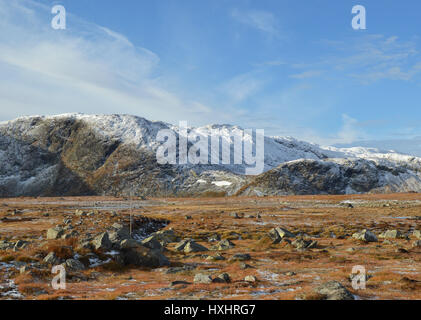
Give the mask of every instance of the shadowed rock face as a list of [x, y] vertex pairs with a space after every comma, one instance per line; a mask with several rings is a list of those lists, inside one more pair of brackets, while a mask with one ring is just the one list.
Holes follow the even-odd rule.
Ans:
[[[297, 160], [285, 163], [256, 177], [249, 177], [230, 171], [230, 167], [207, 165], [191, 166], [158, 164], [156, 158], [156, 134], [158, 130], [168, 128], [165, 124], [153, 122], [140, 118], [119, 116], [97, 117], [92, 120], [72, 115], [52, 117], [34, 117], [18, 119], [0, 125], [0, 197], [27, 196], [126, 195], [145, 196], [205, 196], [244, 195], [327, 194], [421, 191], [420, 167], [417, 159], [393, 164], [389, 162], [378, 163], [363, 159], [329, 159], [321, 155], [318, 160]], [[284, 145], [277, 143], [291, 154], [299, 144]], [[282, 159], [281, 149], [272, 149], [279, 154], [268, 160]], [[124, 138], [122, 132], [134, 133], [131, 139]], [[114, 127], [109, 131], [110, 117]]]
[[[0, 126], [0, 154], [1, 158], [0, 177], [0, 197], [27, 196], [64, 196], [87, 195], [126, 195], [165, 196], [198, 194], [206, 192], [221, 192], [216, 186], [210, 183], [205, 186], [201, 184], [193, 185], [202, 176], [188, 168], [170, 165], [161, 165], [157, 163], [155, 150], [124, 143], [120, 139], [100, 134], [83, 121], [71, 117], [55, 119], [32, 118], [14, 121], [13, 126]], [[239, 188], [246, 178], [227, 172], [220, 172], [220, 176], [235, 180], [234, 187]], [[213, 173], [203, 172], [204, 179]]]
[[321, 194], [367, 193], [371, 192], [378, 193], [387, 192], [420, 191], [420, 185], [419, 177], [415, 178], [416, 184], [412, 184], [411, 177], [409, 183], [406, 179], [411, 175], [406, 169], [389, 167], [376, 165], [373, 161], [358, 159], [347, 160], [341, 159], [329, 159], [325, 161], [315, 160], [303, 160], [290, 162], [282, 164], [275, 169], [269, 171], [257, 177], [249, 184], [243, 187], [238, 194], [245, 195], [259, 194], [276, 195], [291, 195], [296, 194], [300, 195]]

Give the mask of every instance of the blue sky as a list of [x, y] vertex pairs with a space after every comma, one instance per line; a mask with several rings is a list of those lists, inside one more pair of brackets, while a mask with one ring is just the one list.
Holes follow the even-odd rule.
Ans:
[[[186, 119], [191, 126], [212, 123], [231, 123], [247, 128], [263, 128], [268, 135], [286, 135], [323, 144], [350, 144], [364, 140], [370, 141], [402, 139], [411, 140], [421, 135], [421, 37], [421, 3], [417, 1], [279, 0], [267, 1], [219, 0], [163, 0], [157, 1], [135, 0], [67, 0], [59, 1], [0, 0], [0, 119], [5, 120], [27, 114], [54, 114], [68, 112], [99, 113], [127, 113], [175, 123]], [[67, 30], [53, 30], [50, 26], [53, 4], [61, 4], [67, 9]], [[367, 29], [355, 31], [351, 26], [351, 8], [359, 3], [367, 9]]]

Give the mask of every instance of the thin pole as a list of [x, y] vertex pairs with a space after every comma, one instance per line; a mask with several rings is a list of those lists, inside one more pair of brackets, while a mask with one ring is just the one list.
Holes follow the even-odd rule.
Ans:
[[132, 196], [130, 192], [129, 196], [130, 198], [129, 202], [130, 206], [130, 238], [132, 238], [132, 213], [133, 215], [132, 210]]

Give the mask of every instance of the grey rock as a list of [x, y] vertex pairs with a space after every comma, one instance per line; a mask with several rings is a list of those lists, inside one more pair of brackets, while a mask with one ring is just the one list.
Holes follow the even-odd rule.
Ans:
[[351, 236], [355, 239], [360, 240], [367, 242], [377, 242], [378, 240], [375, 234], [370, 231], [366, 229], [365, 229], [360, 232], [355, 233]]
[[65, 263], [66, 268], [70, 269], [68, 270], [77, 271], [84, 270], [85, 268], [85, 267], [79, 260], [73, 259], [67, 259]]
[[75, 211], [75, 215], [78, 217], [86, 216], [86, 213], [82, 210], [78, 209], [76, 210]]
[[175, 250], [178, 251], [182, 251], [186, 253], [197, 252], [202, 252], [207, 251], [209, 250], [205, 247], [197, 243], [191, 239], [185, 239], [176, 245]]
[[157, 240], [155, 236], [152, 236], [147, 238], [143, 240], [142, 240], [141, 244], [146, 247], [153, 250], [160, 250], [162, 251], [164, 249], [160, 242]]
[[61, 260], [56, 256], [54, 252], [50, 252], [43, 260], [43, 262], [49, 265], [56, 265], [60, 264]]
[[278, 243], [282, 241], [283, 238], [295, 238], [295, 235], [289, 231], [283, 228], [279, 227], [272, 229], [269, 231], [269, 235], [273, 241], [274, 243]]
[[94, 240], [92, 240], [92, 244], [94, 247], [94, 248], [98, 250], [98, 249], [107, 250], [112, 248], [112, 243], [109, 238], [108, 232], [104, 232], [94, 238]]
[[399, 230], [388, 230], [379, 235], [379, 238], [388, 239], [393, 239], [402, 238], [403, 235], [402, 234]]
[[58, 227], [51, 228], [47, 230], [47, 240], [52, 240], [62, 238], [60, 237], [64, 234], [64, 230], [61, 227], [57, 226]]
[[194, 278], [194, 283], [203, 284], [208, 284], [212, 283], [212, 279], [209, 275], [203, 274], [196, 274]]
[[151, 268], [156, 268], [166, 266], [170, 264], [169, 260], [160, 252], [156, 250], [152, 250], [142, 246], [139, 246], [135, 248], [126, 249], [122, 249], [121, 254], [121, 258], [125, 265], [130, 265], [146, 267]]
[[340, 283], [336, 281], [330, 281], [321, 285], [314, 289], [314, 291], [318, 294], [322, 295], [326, 300], [355, 300], [354, 296]]
[[224, 251], [224, 250], [228, 250], [235, 247], [235, 244], [231, 242], [232, 241], [226, 239], [221, 241], [216, 245], [212, 247], [213, 250]]
[[249, 275], [245, 277], [244, 280], [245, 281], [250, 283], [254, 283], [257, 282], [257, 278], [256, 277], [252, 275]]
[[126, 239], [121, 241], [119, 248], [124, 249], [136, 248], [137, 247], [141, 245], [136, 241], [132, 239]]
[[231, 281], [230, 275], [227, 273], [223, 273], [219, 275], [214, 279], [213, 278], [213, 282], [218, 283], [230, 283]]
[[246, 261], [251, 260], [251, 256], [248, 254], [242, 253], [238, 253], [240, 254], [234, 254], [231, 258], [230, 260], [233, 261]]
[[206, 260], [211, 261], [221, 261], [226, 260], [222, 255], [218, 254], [212, 256], [208, 256], [207, 255]]
[[318, 244], [318, 242], [317, 241], [307, 240], [301, 238], [299, 239], [294, 240], [291, 244], [294, 246], [298, 249], [305, 249], [316, 248]]

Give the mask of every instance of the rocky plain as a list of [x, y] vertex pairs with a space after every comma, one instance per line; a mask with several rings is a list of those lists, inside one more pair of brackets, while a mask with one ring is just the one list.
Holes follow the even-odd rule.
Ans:
[[[386, 299], [421, 299], [421, 194], [413, 193], [375, 195], [301, 196], [183, 198], [51, 197], [30, 197], [0, 199], [0, 299], [104, 299], [108, 300], [147, 299], [283, 299], [294, 300], [351, 299], [371, 300]], [[52, 284], [54, 266], [62, 266], [65, 271], [65, 288], [55, 289]], [[352, 270], [357, 266], [364, 268], [365, 288], [354, 288], [353, 280], [356, 275]]]

